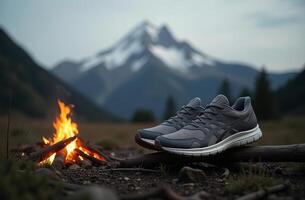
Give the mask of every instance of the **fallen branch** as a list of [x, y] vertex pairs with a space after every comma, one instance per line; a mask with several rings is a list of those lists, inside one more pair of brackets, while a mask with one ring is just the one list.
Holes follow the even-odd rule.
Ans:
[[184, 164], [194, 162], [203, 162], [215, 164], [226, 164], [236, 162], [305, 162], [305, 144], [295, 144], [293, 145], [265, 146], [248, 146], [230, 149], [222, 153], [212, 156], [205, 157], [203, 156], [196, 157], [194, 156], [185, 156], [172, 154], [164, 152], [158, 152], [149, 154], [145, 154], [137, 157], [124, 159], [125, 160], [118, 160], [118, 167], [124, 168], [140, 166], [146, 168], [151, 168], [157, 166], [161, 164]]
[[283, 184], [281, 184], [266, 188], [261, 189], [255, 192], [248, 194], [237, 199], [238, 200], [255, 200], [264, 198], [268, 196], [269, 194], [279, 192], [284, 190], [288, 188], [289, 186], [288, 182]]
[[93, 162], [94, 163], [96, 163], [98, 165], [105, 165], [108, 163], [105, 161], [103, 161], [96, 158], [92, 156], [88, 155], [82, 151], [78, 149], [73, 150], [80, 156], [85, 158]]
[[61, 150], [73, 141], [75, 140], [76, 136], [74, 136], [69, 138], [68, 138], [52, 145], [46, 147], [37, 152], [31, 153], [29, 157], [32, 160], [39, 162], [47, 158], [52, 155], [52, 154], [57, 152]]

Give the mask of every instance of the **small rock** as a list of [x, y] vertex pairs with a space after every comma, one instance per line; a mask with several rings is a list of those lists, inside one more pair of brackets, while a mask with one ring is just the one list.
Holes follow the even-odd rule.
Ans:
[[189, 167], [185, 166], [187, 167], [184, 167], [180, 170], [178, 178], [179, 182], [199, 182], [207, 178], [205, 174], [202, 170], [198, 169], [196, 169]]
[[176, 178], [172, 180], [172, 184], [176, 184], [179, 180], [180, 179]]
[[71, 170], [75, 170], [80, 169], [80, 166], [76, 164], [74, 164], [70, 166], [69, 169]]
[[127, 177], [124, 177], [125, 182], [126, 181], [129, 181], [131, 179]]

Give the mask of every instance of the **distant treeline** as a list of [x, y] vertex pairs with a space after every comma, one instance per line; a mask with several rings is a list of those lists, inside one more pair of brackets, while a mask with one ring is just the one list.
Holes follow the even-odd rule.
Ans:
[[[265, 68], [262, 69], [260, 73], [256, 79], [255, 87], [252, 91], [248, 88], [242, 89], [240, 93], [237, 97], [232, 96], [230, 82], [226, 79], [223, 80], [219, 88], [218, 93], [226, 95], [232, 104], [235, 100], [235, 99], [241, 96], [250, 96], [252, 99], [252, 103], [255, 110], [257, 116], [259, 120], [267, 120], [277, 118], [283, 115], [288, 114], [305, 114], [305, 65], [304, 68], [296, 77], [289, 81], [282, 87], [274, 91], [271, 89], [271, 85]], [[131, 120], [135, 122], [156, 121], [156, 118], [151, 110], [143, 109], [139, 109], [135, 111], [135, 112]], [[167, 119], [175, 114], [178, 108], [177, 107], [173, 96], [169, 96], [166, 101], [165, 104], [163, 119]]]

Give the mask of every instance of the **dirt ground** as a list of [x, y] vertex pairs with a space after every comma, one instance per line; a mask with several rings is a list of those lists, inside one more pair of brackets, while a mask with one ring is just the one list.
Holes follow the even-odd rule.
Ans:
[[[178, 160], [176, 166], [158, 166], [154, 172], [122, 171], [109, 171], [102, 167], [94, 166], [86, 169], [82, 168], [72, 169], [68, 167], [60, 171], [62, 181], [83, 185], [90, 185], [95, 184], [112, 189], [120, 195], [135, 194], [150, 191], [163, 185], [167, 185], [179, 194], [187, 196], [194, 194], [200, 191], [205, 191], [211, 194], [214, 199], [232, 199], [257, 190], [261, 188], [267, 187], [283, 183], [288, 181], [290, 186], [287, 190], [269, 196], [269, 199], [305, 199], [305, 163], [252, 163], [248, 164], [218, 167], [206, 165], [201, 163], [194, 164], [190, 163], [188, 166], [193, 168], [202, 170], [204, 177], [199, 180], [193, 181], [179, 180], [179, 172], [183, 166], [179, 166]], [[154, 125], [152, 124], [137, 124], [123, 123], [119, 124], [79, 122], [80, 135], [85, 139], [100, 145], [109, 151], [124, 158], [140, 154], [152, 152], [138, 146], [134, 141], [134, 135], [137, 129]], [[305, 117], [287, 117], [282, 119], [259, 123], [263, 132], [263, 138], [258, 142], [252, 145], [271, 145], [301, 143], [305, 143]], [[48, 120], [36, 120], [20, 118], [14, 118], [11, 127], [10, 147], [15, 147], [22, 144], [30, 144], [34, 142], [41, 141], [42, 136], [51, 136], [53, 132], [52, 123], [52, 119]], [[0, 118], [0, 129], [1, 137], [4, 137], [6, 130], [6, 118]], [[4, 155], [4, 140], [1, 139], [1, 149], [0, 154]], [[227, 167], [229, 173], [224, 176]]]
[[[82, 185], [89, 185], [96, 184], [113, 190], [120, 195], [124, 195], [137, 194], [153, 190], [163, 185], [167, 185], [177, 193], [183, 196], [190, 196], [202, 191], [209, 193], [213, 199], [234, 199], [264, 187], [268, 187], [279, 184], [288, 183], [289, 187], [287, 190], [269, 196], [269, 199], [305, 199], [305, 164], [287, 163], [247, 163], [237, 164], [219, 167], [202, 163], [190, 163], [188, 167], [202, 170], [204, 176], [199, 179], [194, 181], [187, 179], [181, 177], [181, 170], [184, 166], [174, 165], [176, 166], [162, 166], [156, 167], [154, 172], [128, 171], [114, 171], [106, 169], [102, 167], [92, 167], [88, 169], [81, 168], [77, 169], [66, 168], [60, 172], [64, 181], [71, 183]], [[129, 156], [133, 156], [132, 150], [121, 150], [120, 153], [124, 153], [128, 152]]]

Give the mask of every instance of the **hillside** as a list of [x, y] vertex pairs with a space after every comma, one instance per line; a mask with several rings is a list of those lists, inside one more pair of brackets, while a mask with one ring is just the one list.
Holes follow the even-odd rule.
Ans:
[[57, 78], [41, 67], [19, 46], [0, 28], [0, 67], [1, 71], [0, 76], [0, 115], [6, 114], [8, 110], [9, 100], [11, 95], [11, 105], [12, 111], [21, 113], [31, 117], [42, 118], [54, 113], [57, 110], [56, 103], [57, 98], [62, 99], [67, 103], [75, 104], [75, 116], [82, 119], [91, 120], [103, 120], [107, 121], [117, 119], [113, 115], [97, 106], [85, 97], [72, 89], [68, 85]]

